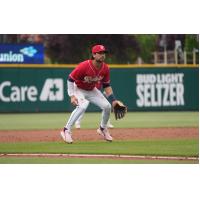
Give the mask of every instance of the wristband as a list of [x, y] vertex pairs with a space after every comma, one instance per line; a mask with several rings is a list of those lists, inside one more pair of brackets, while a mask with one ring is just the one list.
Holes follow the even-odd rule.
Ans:
[[111, 103], [117, 99], [115, 98], [114, 94], [112, 94], [107, 97], [107, 98], [110, 103]]

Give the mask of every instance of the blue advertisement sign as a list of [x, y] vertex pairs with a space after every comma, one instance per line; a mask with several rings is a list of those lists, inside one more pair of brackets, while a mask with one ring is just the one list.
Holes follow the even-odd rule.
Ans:
[[0, 64], [16, 64], [14, 63], [21, 64], [43, 64], [44, 62], [44, 46], [41, 44], [0, 44]]

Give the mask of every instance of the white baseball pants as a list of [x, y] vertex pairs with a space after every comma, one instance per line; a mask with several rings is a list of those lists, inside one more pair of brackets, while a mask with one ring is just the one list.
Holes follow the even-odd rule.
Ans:
[[88, 91], [78, 88], [76, 85], [75, 88], [75, 96], [77, 97], [78, 101], [78, 106], [76, 106], [75, 110], [71, 113], [70, 117], [65, 126], [70, 132], [73, 126], [76, 121], [86, 110], [88, 106], [89, 102], [90, 102], [96, 105], [102, 109], [102, 117], [100, 125], [102, 128], [106, 128], [110, 115], [111, 109], [111, 105], [102, 93], [96, 88], [95, 87], [92, 91]]

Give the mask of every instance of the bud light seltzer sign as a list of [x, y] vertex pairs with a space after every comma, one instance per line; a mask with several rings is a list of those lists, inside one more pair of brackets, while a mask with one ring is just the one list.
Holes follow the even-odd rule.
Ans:
[[43, 64], [44, 62], [44, 48], [42, 44], [0, 44], [0, 65], [1, 63], [6, 64]]

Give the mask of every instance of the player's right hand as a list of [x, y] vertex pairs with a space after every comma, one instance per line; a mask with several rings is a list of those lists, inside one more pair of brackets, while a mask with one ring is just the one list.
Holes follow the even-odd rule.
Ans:
[[77, 100], [76, 96], [72, 95], [71, 98], [71, 102], [74, 106], [78, 106], [78, 98]]

